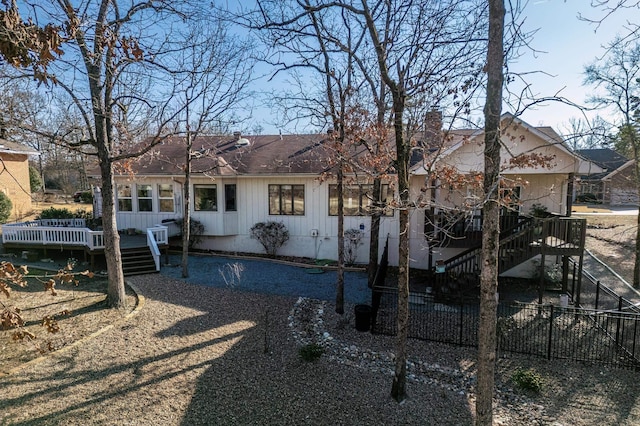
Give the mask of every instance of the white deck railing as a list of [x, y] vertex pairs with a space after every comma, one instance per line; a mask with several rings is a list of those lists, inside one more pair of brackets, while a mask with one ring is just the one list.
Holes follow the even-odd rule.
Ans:
[[151, 252], [155, 262], [156, 270], [159, 271], [160, 267], [161, 253], [158, 244], [168, 244], [168, 227], [161, 225], [155, 225], [154, 227], [148, 228], [146, 232], [147, 236], [147, 244]]
[[[92, 250], [104, 248], [104, 236], [103, 231], [93, 231], [87, 228], [84, 219], [48, 219], [17, 223], [5, 224], [1, 226], [3, 243], [35, 244], [65, 246], [85, 246]], [[158, 271], [160, 268], [160, 254], [159, 245], [168, 244], [168, 226], [156, 225], [147, 229], [147, 243], [153, 255]]]

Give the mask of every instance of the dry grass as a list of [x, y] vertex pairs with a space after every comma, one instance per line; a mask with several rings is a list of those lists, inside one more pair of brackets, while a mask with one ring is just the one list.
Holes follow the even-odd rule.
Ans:
[[[122, 317], [122, 313], [107, 307], [106, 300], [106, 292], [107, 280], [103, 277], [90, 278], [77, 275], [78, 284], [68, 283], [56, 285], [56, 296], [44, 290], [44, 284], [56, 271], [31, 270], [27, 276], [28, 285], [24, 288], [14, 287], [9, 298], [0, 295], [0, 307], [18, 307], [24, 320], [23, 329], [36, 336], [34, 339], [27, 338], [21, 341], [15, 341], [13, 337], [16, 329], [0, 330], [0, 373], [5, 373], [41, 355], [58, 350], [111, 324]], [[54, 318], [58, 323], [60, 330], [54, 333], [48, 332], [44, 324], [44, 318]], [[127, 305], [131, 310], [135, 305], [135, 295], [127, 294]], [[61, 266], [52, 264], [53, 268]], [[80, 271], [81, 267], [74, 270]]]

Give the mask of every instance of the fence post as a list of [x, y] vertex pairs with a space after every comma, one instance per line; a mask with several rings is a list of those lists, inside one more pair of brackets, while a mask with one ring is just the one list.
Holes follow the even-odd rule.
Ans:
[[619, 345], [619, 340], [620, 328], [622, 316], [622, 304], [623, 300], [622, 296], [619, 297], [618, 308], [618, 315], [616, 327], [616, 334], [615, 343]]
[[572, 282], [571, 295], [572, 299], [574, 302], [575, 304], [575, 291], [576, 275], [576, 271], [577, 267], [575, 261], [573, 264]]
[[550, 320], [549, 327], [548, 344], [547, 355], [547, 359], [551, 359], [552, 351], [552, 346], [553, 328], [554, 312], [554, 308], [553, 304], [550, 305]]
[[600, 282], [599, 279], [596, 283], [596, 289], [595, 304], [595, 308], [597, 311], [599, 303], [600, 286]]
[[463, 310], [464, 308], [464, 304], [462, 298], [460, 300], [460, 317], [459, 340], [459, 344], [462, 345], [463, 333], [463, 326], [464, 314]]

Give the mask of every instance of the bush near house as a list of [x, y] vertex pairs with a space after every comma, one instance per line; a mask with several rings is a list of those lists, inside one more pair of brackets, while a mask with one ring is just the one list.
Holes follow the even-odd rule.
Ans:
[[13, 205], [9, 198], [4, 192], [0, 192], [0, 223], [6, 223], [10, 216], [12, 211]]
[[93, 219], [93, 216], [91, 212], [85, 210], [79, 209], [73, 212], [68, 209], [64, 208], [59, 208], [51, 207], [40, 212], [40, 213], [36, 218], [37, 220], [44, 219], [76, 219], [74, 218], [89, 220]]
[[250, 230], [250, 234], [251, 238], [258, 240], [265, 250], [268, 255], [275, 258], [278, 249], [286, 243], [289, 239], [289, 233], [284, 224], [280, 222], [270, 221], [265, 222], [260, 222], [255, 224]]
[[[202, 242], [203, 237], [205, 230], [205, 226], [200, 221], [190, 218], [189, 223], [189, 239], [188, 246], [189, 250], [194, 249], [198, 244]], [[182, 236], [183, 222], [183, 218], [179, 218], [174, 221], [176, 225], [180, 231], [180, 236]]]

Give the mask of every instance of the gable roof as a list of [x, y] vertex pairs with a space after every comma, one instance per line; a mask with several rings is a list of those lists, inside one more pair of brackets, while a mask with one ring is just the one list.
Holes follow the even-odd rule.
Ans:
[[[237, 135], [205, 136], [197, 136], [193, 142], [192, 151], [196, 153], [192, 158], [191, 166], [193, 174], [203, 174], [215, 176], [292, 174], [320, 174], [330, 171], [332, 164], [331, 157], [333, 150], [330, 145], [332, 141], [326, 134], [241, 136]], [[152, 175], [182, 175], [186, 154], [185, 140], [181, 137], [169, 137], [135, 162], [132, 166], [132, 171], [137, 174]], [[354, 146], [349, 153], [349, 158], [358, 158], [366, 152], [365, 146]]]
[[[597, 172], [602, 171], [600, 167], [591, 163], [575, 152], [568, 148], [562, 137], [552, 128], [548, 126], [534, 127], [514, 115], [510, 113], [503, 113], [501, 117], [501, 123], [509, 125], [515, 125], [524, 127], [530, 132], [544, 141], [576, 159], [578, 167], [576, 169], [578, 173], [583, 173], [595, 168]], [[453, 141], [449, 146], [444, 146], [441, 152], [439, 153], [440, 157], [446, 157], [462, 147], [468, 141], [481, 137], [484, 133], [484, 129], [480, 128], [476, 129], [458, 129], [450, 131], [450, 136]]]
[[29, 155], [39, 155], [40, 153], [36, 150], [32, 148], [22, 145], [18, 143], [9, 141], [5, 139], [0, 139], [0, 153], [18, 154]]
[[595, 149], [583, 149], [577, 150], [578, 153], [604, 169], [608, 173], [612, 172], [628, 162], [627, 158], [613, 150], [609, 148], [597, 148]]

